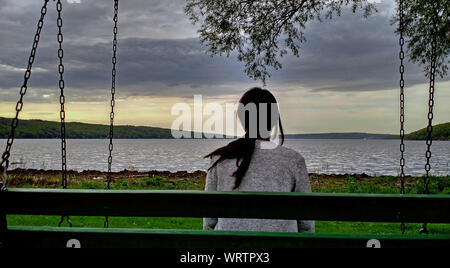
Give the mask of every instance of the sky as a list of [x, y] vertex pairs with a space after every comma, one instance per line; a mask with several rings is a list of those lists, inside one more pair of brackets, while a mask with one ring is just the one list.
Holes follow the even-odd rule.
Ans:
[[[395, 9], [394, 0], [376, 0], [378, 13], [366, 19], [359, 13], [354, 14], [347, 10], [341, 16], [329, 21], [309, 23], [305, 32], [307, 40], [300, 50], [300, 58], [288, 54], [282, 60], [284, 69], [273, 72], [266, 85], [277, 97], [287, 133], [360, 132], [383, 133], [399, 133], [398, 41], [390, 21]], [[204, 103], [235, 103], [248, 88], [263, 85], [245, 76], [243, 64], [237, 61], [236, 57], [210, 57], [200, 42], [197, 33], [198, 25], [192, 25], [184, 13], [185, 0], [129, 0], [120, 2], [120, 9], [116, 124], [151, 126], [170, 128], [176, 116], [171, 115], [172, 106], [180, 102], [192, 104], [195, 95], [202, 95]], [[109, 124], [109, 103], [111, 78], [112, 28], [113, 0], [64, 1], [64, 36], [67, 121]], [[12, 117], [32, 43], [43, 0], [0, 0], [0, 117]], [[59, 116], [59, 97], [57, 65], [56, 18], [54, 1], [50, 1], [48, 13], [21, 118], [57, 121]], [[407, 132], [425, 127], [427, 123], [427, 81], [420, 67], [408, 63], [406, 67], [407, 94], [406, 92]], [[450, 122], [450, 81], [448, 77], [437, 82], [435, 123]]]

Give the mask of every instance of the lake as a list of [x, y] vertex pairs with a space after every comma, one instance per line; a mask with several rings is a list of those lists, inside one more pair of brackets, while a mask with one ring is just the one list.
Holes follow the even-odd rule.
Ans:
[[[314, 173], [332, 174], [363, 173], [371, 175], [398, 175], [399, 169], [399, 141], [395, 140], [287, 140], [285, 146], [301, 153], [306, 159], [309, 172]], [[156, 170], [169, 171], [184, 171], [207, 170], [210, 161], [202, 157], [220, 146], [227, 144], [230, 140], [116, 140], [114, 150], [114, 171], [120, 171], [125, 169], [144, 171]], [[29, 140], [16, 140], [12, 151], [11, 168], [26, 168], [52, 170], [60, 170], [60, 140]], [[68, 168], [74, 170], [94, 170], [107, 171], [108, 140], [68, 140]], [[406, 174], [415, 176], [424, 174], [426, 145], [424, 141], [406, 141], [407, 150], [406, 157], [407, 163]], [[450, 141], [435, 141], [433, 145], [432, 171], [433, 175], [450, 175]], [[0, 140], [1, 150], [6, 145], [6, 140]]]

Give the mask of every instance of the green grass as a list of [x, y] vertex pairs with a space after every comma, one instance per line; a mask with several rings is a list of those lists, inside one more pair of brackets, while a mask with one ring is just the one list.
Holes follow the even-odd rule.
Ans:
[[[313, 184], [313, 191], [317, 192], [340, 193], [373, 193], [394, 194], [399, 192], [398, 185], [398, 179], [394, 177], [385, 177], [361, 179], [357, 179], [351, 176], [343, 179], [335, 179], [322, 177], [311, 177]], [[118, 179], [112, 184], [112, 190], [203, 190], [205, 179], [182, 179], [159, 177], [152, 178]], [[189, 229], [198, 230], [202, 229], [202, 219], [194, 218], [131, 218], [113, 217], [109, 219], [111, 228], [178, 229]], [[337, 233], [350, 234], [354, 233], [375, 234], [400, 234], [400, 225], [396, 223], [371, 223], [349, 222], [316, 222], [316, 233]], [[51, 216], [30, 216], [8, 215], [8, 225], [25, 226], [57, 226], [61, 217]], [[105, 189], [104, 180], [81, 179], [71, 178], [69, 189]], [[35, 183], [27, 179], [27, 184], [21, 184], [13, 178], [12, 183], [13, 187], [30, 188], [54, 188], [58, 178], [37, 179]], [[104, 224], [104, 217], [71, 217], [74, 227], [85, 227], [102, 228]], [[449, 194], [450, 182], [450, 177], [433, 177], [430, 186], [430, 193], [435, 194]], [[423, 193], [423, 178], [409, 178], [407, 182], [408, 188], [407, 193]], [[450, 224], [430, 224], [429, 231], [436, 234], [450, 234]], [[421, 226], [420, 224], [407, 224], [407, 234], [417, 234]], [[68, 226], [65, 222], [62, 226]]]
[[[110, 228], [121, 228], [166, 229], [202, 229], [202, 219], [190, 218], [136, 218], [114, 217], [109, 217], [109, 224]], [[8, 217], [8, 224], [16, 226], [38, 226], [47, 227], [58, 226], [61, 217], [55, 216], [32, 216], [10, 215]], [[73, 222], [73, 227], [103, 228], [105, 219], [104, 217], [70, 217], [72, 224]], [[66, 228], [69, 224], [65, 222], [61, 225]]]
[[[110, 228], [126, 228], [149, 229], [177, 229], [202, 230], [202, 219], [194, 218], [134, 218], [110, 217], [109, 222]], [[316, 224], [316, 233], [322, 233], [365, 234], [400, 234], [400, 225], [396, 223], [374, 223], [352, 222], [328, 222], [318, 221]], [[53, 216], [28, 216], [8, 215], [8, 221], [9, 225], [20, 226], [40, 226], [45, 227], [58, 226], [61, 217]], [[74, 227], [80, 227], [103, 228], [105, 217], [70, 217]], [[450, 226], [447, 224], [429, 224], [429, 230], [431, 234], [450, 234]], [[422, 224], [407, 224], [407, 234], [418, 234]], [[62, 226], [67, 227], [68, 225], [65, 221]]]
[[[313, 185], [313, 192], [334, 193], [359, 193], [363, 194], [367, 193], [382, 194], [398, 194], [400, 186], [398, 178], [390, 176], [361, 179], [357, 179], [353, 176], [349, 176], [345, 179], [342, 179], [335, 182], [323, 177], [318, 179], [319, 183], [317, 185]], [[429, 194], [450, 194], [450, 177], [438, 177], [432, 176], [428, 188]], [[407, 183], [406, 181], [407, 186], [405, 190], [406, 194], [426, 194], [425, 188], [424, 177], [421, 178], [408, 178]]]

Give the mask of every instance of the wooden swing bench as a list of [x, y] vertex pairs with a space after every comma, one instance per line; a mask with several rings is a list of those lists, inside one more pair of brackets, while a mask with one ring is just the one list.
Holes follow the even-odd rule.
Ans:
[[[347, 235], [282, 233], [167, 230], [104, 229], [31, 227], [8, 226], [7, 215], [105, 216], [118, 217], [188, 217], [294, 219], [325, 221], [436, 223], [450, 224], [450, 195], [375, 195], [329, 194], [263, 193], [219, 193], [175, 191], [99, 191], [12, 189], [8, 191], [0, 191], [0, 247], [35, 247], [54, 248], [72, 246], [87, 248], [96, 247], [211, 248], [290, 248], [313, 247], [353, 247], [380, 246], [385, 248], [394, 247], [450, 247], [450, 235]], [[49, 0], [44, 0], [36, 33], [16, 108], [16, 115], [11, 124], [11, 131], [0, 163], [0, 167], [5, 169], [5, 176], [19, 118], [40, 39]], [[67, 187], [67, 175], [64, 79], [62, 17], [62, 0], [57, 0], [56, 5], [58, 16], [58, 36], [59, 80], [61, 111], [62, 187]], [[109, 156], [108, 161], [109, 175], [108, 186], [109, 188], [112, 161], [115, 96], [116, 92], [118, 16], [119, 0], [114, 0], [114, 29], [113, 43]], [[400, 11], [401, 107], [401, 179], [405, 178], [404, 88], [405, 84], [404, 75], [403, 1], [400, 1]], [[430, 79], [430, 105], [427, 147], [427, 160], [426, 171], [429, 180], [431, 155], [434, 81], [436, 68], [431, 68]]]
[[53, 248], [78, 247], [86, 248], [103, 247], [184, 248], [302, 248], [331, 247], [362, 248], [374, 246], [385, 248], [431, 247], [450, 247], [450, 235], [400, 235], [392, 235], [276, 233], [185, 230], [114, 229], [31, 227], [7, 226], [6, 215], [49, 215], [135, 217], [181, 217], [198, 218], [205, 217], [238, 218], [294, 219], [325, 221], [436, 223], [450, 223], [450, 195], [379, 195], [333, 194], [264, 193], [180, 191], [117, 191], [12, 189], [0, 193], [0, 204], [1, 224], [0, 233], [3, 247], [20, 248], [26, 247], [37, 248]]

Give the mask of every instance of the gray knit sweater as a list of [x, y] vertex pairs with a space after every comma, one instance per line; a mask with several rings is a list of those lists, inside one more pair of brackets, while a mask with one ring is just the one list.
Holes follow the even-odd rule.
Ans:
[[[249, 168], [239, 187], [234, 191], [257, 192], [290, 192], [311, 193], [311, 187], [307, 170], [304, 158], [300, 154], [293, 150], [280, 146], [276, 146], [275, 149], [265, 149], [268, 142], [262, 141], [257, 141], [255, 151]], [[204, 230], [248, 231], [279, 232], [314, 232], [315, 226], [313, 221], [289, 220], [244, 219], [208, 218], [204, 218]], [[232, 175], [236, 170], [236, 160], [225, 160], [209, 171], [207, 176], [206, 191], [232, 191], [234, 185], [235, 179]], [[218, 159], [214, 158], [212, 164]]]

